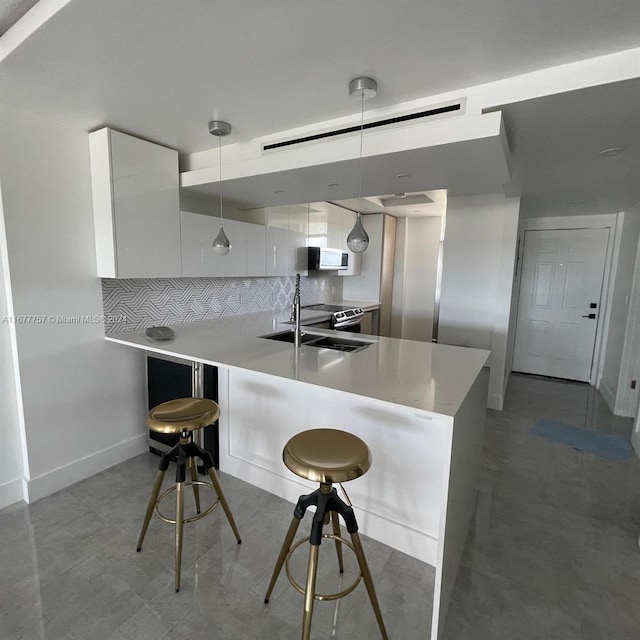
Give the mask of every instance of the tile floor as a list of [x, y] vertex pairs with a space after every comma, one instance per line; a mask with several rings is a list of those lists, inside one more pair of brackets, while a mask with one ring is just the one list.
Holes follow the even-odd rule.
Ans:
[[[146, 454], [30, 505], [15, 505], [0, 512], [0, 640], [144, 640], [298, 638], [302, 600], [282, 576], [268, 606], [263, 604], [264, 590], [293, 508], [288, 503], [228, 476], [221, 477], [244, 539], [239, 547], [220, 511], [186, 528], [182, 589], [178, 595], [173, 590], [171, 527], [153, 519], [141, 554], [135, 554], [135, 542], [158, 459]], [[530, 435], [529, 430], [540, 417], [629, 436], [632, 421], [612, 416], [597, 393], [589, 386], [514, 375], [511, 379], [504, 411], [488, 413], [483, 477], [475, 522], [469, 538], [442, 638], [446, 640], [587, 640], [640, 638], [640, 462], [634, 457], [621, 464], [600, 459]], [[433, 569], [372, 540], [363, 539], [389, 633], [392, 640], [426, 640], [428, 636]], [[380, 637], [362, 586], [338, 603], [317, 603], [312, 638], [368, 639]], [[336, 573], [324, 570], [321, 583], [330, 589]], [[326, 544], [325, 569], [331, 568], [336, 553]], [[304, 571], [304, 556], [292, 562], [294, 573]]]
[[631, 436], [632, 420], [613, 416], [597, 391], [587, 385], [512, 374], [511, 378], [503, 412], [489, 411], [482, 482], [474, 528], [467, 543], [442, 640], [638, 640], [640, 636], [640, 550], [637, 545], [640, 532], [640, 461], [634, 456], [622, 463], [597, 458], [529, 434], [531, 427], [542, 417], [590, 429]]

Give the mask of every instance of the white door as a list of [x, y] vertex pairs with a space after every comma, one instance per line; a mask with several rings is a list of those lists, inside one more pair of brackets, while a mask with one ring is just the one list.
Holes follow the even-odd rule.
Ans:
[[604, 270], [609, 233], [609, 229], [567, 229], [563, 230], [538, 230], [525, 232], [521, 285], [517, 319], [513, 369], [515, 371], [589, 382], [594, 351], [596, 332], [600, 311]]

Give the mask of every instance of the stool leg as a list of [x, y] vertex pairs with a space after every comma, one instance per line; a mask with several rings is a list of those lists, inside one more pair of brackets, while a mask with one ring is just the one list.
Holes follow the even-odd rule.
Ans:
[[274, 587], [281, 570], [294, 539], [301, 520], [295, 517], [292, 520], [279, 554], [264, 600], [265, 604], [269, 602], [270, 596]]
[[[331, 514], [333, 529], [333, 534], [339, 538], [341, 534], [340, 527], [339, 518], [338, 514], [334, 510]], [[338, 558], [339, 569], [340, 573], [344, 573], [343, 557], [342, 548], [342, 544], [337, 538], [335, 541], [337, 554]]]
[[148, 504], [142, 528], [137, 545], [137, 552], [141, 550], [144, 538], [150, 522], [161, 487], [165, 473], [161, 468], [157, 473]]
[[239, 545], [242, 542], [231, 511], [223, 491], [218, 477], [214, 467], [212, 465], [207, 471], [217, 493], [221, 504], [236, 538]]
[[315, 591], [317, 572], [319, 545], [314, 545], [310, 545], [305, 594], [304, 608], [302, 630], [302, 640], [309, 640], [310, 638], [312, 616], [315, 596]]
[[175, 534], [175, 591], [178, 592], [180, 588], [182, 553], [183, 530], [184, 522], [184, 482], [178, 482], [176, 485], [176, 501]]
[[196, 513], [199, 514], [201, 513], [200, 500], [199, 491], [199, 487], [196, 483], [198, 479], [197, 472], [196, 457], [189, 457], [189, 464], [191, 475], [192, 482], [192, 486], [196, 507]]
[[385, 628], [372, 579], [358, 532], [351, 533], [351, 538], [362, 575], [374, 612], [383, 640], [388, 640], [387, 632]]

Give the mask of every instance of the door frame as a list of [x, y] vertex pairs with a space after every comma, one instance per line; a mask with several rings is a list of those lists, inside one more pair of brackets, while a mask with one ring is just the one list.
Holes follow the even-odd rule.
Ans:
[[636, 258], [634, 264], [634, 275], [630, 292], [625, 332], [623, 341], [622, 354], [615, 398], [613, 400], [613, 412], [617, 415], [636, 418], [633, 432], [635, 440], [631, 439], [640, 458], [640, 427], [638, 405], [640, 394], [640, 389], [631, 389], [630, 380], [638, 377], [637, 357], [640, 350], [640, 329], [639, 325], [640, 319], [640, 284], [638, 275], [640, 267], [640, 243], [636, 251]]
[[[599, 387], [604, 363], [604, 355], [606, 351], [606, 340], [610, 320], [611, 302], [621, 239], [623, 213], [616, 214], [606, 214], [527, 218], [522, 219], [518, 233], [518, 245], [517, 268], [515, 280], [515, 291], [514, 312], [516, 316], [512, 325], [512, 333], [509, 344], [514, 345], [517, 322], [517, 313], [521, 288], [522, 268], [524, 252], [524, 237], [526, 231], [541, 230], [568, 230], [609, 228], [609, 235], [604, 270], [603, 285], [601, 297], [602, 304], [600, 309], [601, 319], [597, 328], [594, 347], [594, 354], [589, 381], [590, 386]], [[512, 348], [510, 367], [511, 371], [513, 366], [513, 350]]]

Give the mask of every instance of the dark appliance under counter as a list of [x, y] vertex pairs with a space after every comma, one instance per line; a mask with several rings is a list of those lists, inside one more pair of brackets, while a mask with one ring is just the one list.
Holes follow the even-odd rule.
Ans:
[[[146, 360], [146, 371], [148, 410], [157, 405], [167, 401], [185, 397], [204, 397], [218, 402], [218, 367], [183, 360], [169, 356], [148, 353]], [[219, 468], [219, 428], [217, 422], [194, 433], [194, 440], [210, 452], [213, 458], [215, 468]], [[160, 455], [177, 444], [179, 437], [148, 431], [149, 450], [153, 453]]]

